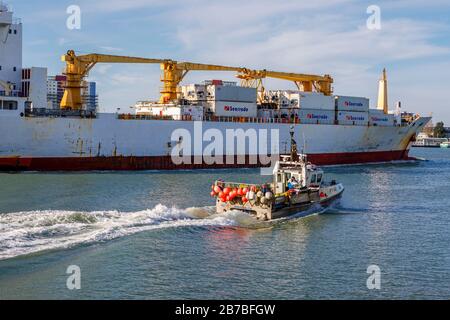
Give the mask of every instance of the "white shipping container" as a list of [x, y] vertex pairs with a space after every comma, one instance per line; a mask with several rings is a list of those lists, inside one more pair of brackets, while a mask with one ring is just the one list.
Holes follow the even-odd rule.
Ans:
[[299, 117], [301, 122], [306, 123], [325, 123], [330, 124], [334, 123], [335, 117], [335, 111], [333, 110], [310, 109], [299, 109], [298, 112]]
[[335, 105], [334, 98], [331, 96], [326, 96], [321, 93], [309, 92], [287, 92], [286, 94], [292, 105], [300, 106], [300, 108], [307, 109], [335, 110]]
[[257, 92], [256, 88], [250, 88], [238, 86], [222, 85], [208, 85], [208, 99], [218, 101], [226, 101], [245, 102], [256, 103], [257, 97]]
[[335, 96], [337, 110], [348, 111], [353, 111], [368, 112], [369, 108], [369, 99], [362, 97], [340, 96]]
[[339, 124], [350, 125], [348, 124], [363, 125], [367, 125], [369, 116], [368, 112], [364, 112], [344, 111], [337, 111], [337, 119], [339, 123]]
[[212, 101], [211, 104], [211, 109], [214, 110], [216, 116], [240, 117], [257, 117], [257, 106], [256, 102], [250, 103], [252, 102], [241, 102], [219, 101]]
[[201, 84], [191, 84], [187, 85], [181, 86], [181, 92], [182, 98], [187, 99], [185, 100], [191, 101], [206, 100], [207, 93], [206, 88], [206, 86]]
[[299, 91], [281, 90], [269, 90], [271, 91], [266, 91], [264, 95], [265, 99], [269, 102], [278, 104], [281, 108], [298, 108], [298, 97], [293, 96], [291, 100], [291, 96], [294, 92], [294, 94]]
[[200, 121], [203, 120], [203, 107], [201, 106], [184, 106], [183, 109], [182, 114], [186, 116], [190, 116], [192, 120], [196, 121]]

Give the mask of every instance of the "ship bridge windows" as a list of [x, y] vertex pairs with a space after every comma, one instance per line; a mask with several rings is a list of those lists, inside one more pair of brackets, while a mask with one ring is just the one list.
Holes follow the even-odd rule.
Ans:
[[18, 108], [18, 102], [16, 101], [4, 100], [0, 100], [0, 109], [7, 110], [17, 110]]

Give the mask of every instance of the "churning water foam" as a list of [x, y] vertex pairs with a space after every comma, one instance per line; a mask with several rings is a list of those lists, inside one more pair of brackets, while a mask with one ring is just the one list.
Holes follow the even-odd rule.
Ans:
[[193, 226], [234, 226], [239, 225], [236, 212], [223, 215], [213, 215], [213, 208], [191, 208], [185, 209], [169, 208], [159, 203], [155, 208], [136, 212], [101, 211], [87, 212], [64, 211], [54, 210], [23, 212], [0, 214], [0, 260], [37, 252], [45, 250], [68, 248], [76, 245], [100, 242], [109, 240], [143, 231], [154, 229]]

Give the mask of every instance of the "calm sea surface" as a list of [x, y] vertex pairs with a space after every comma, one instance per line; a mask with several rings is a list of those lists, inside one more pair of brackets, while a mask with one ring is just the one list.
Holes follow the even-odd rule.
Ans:
[[[301, 219], [292, 219], [273, 223], [257, 223], [243, 214], [237, 213], [214, 215], [209, 195], [211, 182], [217, 178], [236, 181], [265, 181], [271, 177], [261, 177], [258, 170], [210, 170], [206, 171], [57, 174], [26, 173], [20, 174], [0, 174], [0, 298], [63, 299], [172, 299], [196, 298], [207, 299], [389, 299], [450, 298], [450, 149], [413, 149], [412, 154], [428, 160], [412, 163], [332, 167], [326, 168], [329, 177], [343, 182], [346, 190], [340, 203], [323, 214]], [[67, 267], [75, 264], [81, 268], [81, 289], [71, 291], [66, 288]], [[368, 265], [377, 265], [381, 270], [381, 290], [368, 290], [366, 285]]]

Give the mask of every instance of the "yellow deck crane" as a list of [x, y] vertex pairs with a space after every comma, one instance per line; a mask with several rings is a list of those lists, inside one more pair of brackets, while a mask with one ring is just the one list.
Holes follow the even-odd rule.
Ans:
[[69, 50], [66, 54], [61, 57], [62, 61], [66, 62], [64, 73], [66, 76], [66, 82], [64, 94], [60, 105], [61, 109], [81, 110], [83, 103], [81, 93], [83, 86], [83, 79], [97, 63], [163, 63], [167, 61], [159, 59], [151, 59], [131, 57], [96, 54], [90, 54], [77, 56], [73, 50]]
[[177, 89], [180, 83], [189, 71], [227, 71], [242, 72], [247, 69], [240, 67], [225, 66], [217, 65], [203, 64], [187, 62], [182, 62], [170, 61], [161, 64], [161, 68], [163, 72], [162, 78], [163, 86], [161, 93], [160, 103], [166, 103], [177, 99]]
[[61, 103], [61, 109], [81, 110], [82, 106], [82, 101], [81, 92], [83, 80], [90, 70], [98, 63], [143, 63], [160, 64], [162, 72], [161, 80], [163, 84], [161, 91], [160, 103], [167, 103], [177, 99], [177, 89], [180, 83], [188, 72], [193, 70], [202, 71], [230, 71], [243, 72], [245, 68], [184, 62], [179, 62], [168, 59], [154, 59], [133, 57], [109, 55], [98, 54], [76, 55], [73, 50], [69, 50], [66, 54], [61, 57], [62, 61], [66, 62], [64, 73], [66, 76], [66, 82], [65, 91]]
[[264, 96], [264, 89], [262, 79], [269, 77], [272, 78], [293, 81], [300, 91], [310, 92], [314, 90], [328, 96], [332, 94], [332, 86], [333, 80], [330, 75], [315, 75], [292, 73], [263, 70], [255, 70], [245, 69], [236, 76], [241, 79], [241, 81], [243, 86], [252, 87], [256, 87], [262, 96]]

